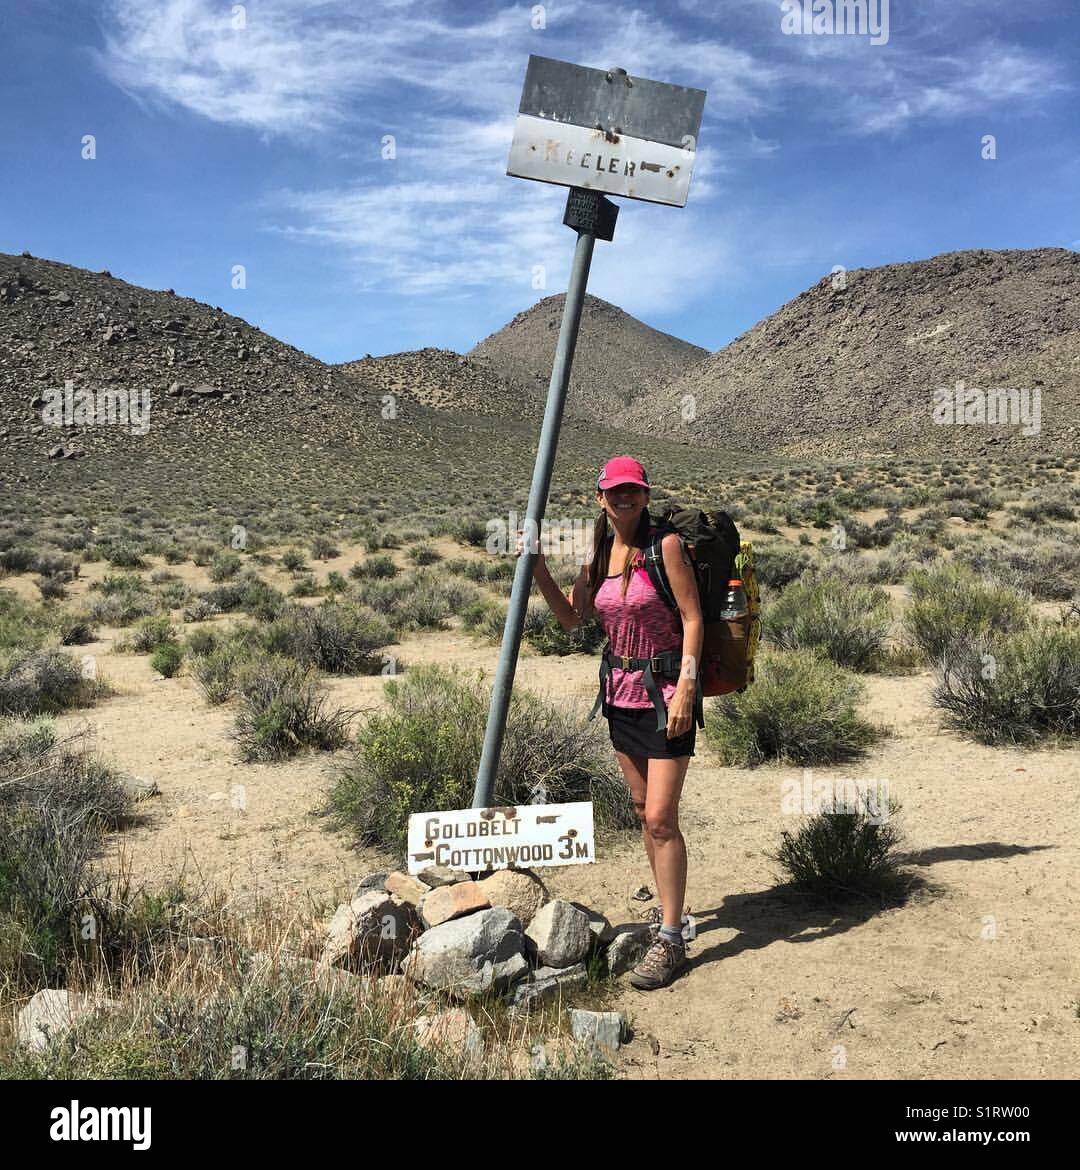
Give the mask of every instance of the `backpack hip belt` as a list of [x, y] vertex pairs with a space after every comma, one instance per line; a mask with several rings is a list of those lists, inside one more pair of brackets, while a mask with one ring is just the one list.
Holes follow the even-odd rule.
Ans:
[[[657, 731], [665, 730], [667, 726], [667, 712], [660, 687], [656, 680], [658, 675], [662, 678], [678, 678], [681, 672], [682, 658], [681, 653], [676, 651], [665, 651], [650, 658], [634, 658], [613, 654], [608, 646], [602, 654], [599, 675], [599, 692], [588, 718], [592, 719], [600, 708], [602, 703], [606, 703], [609, 687], [609, 679], [612, 667], [619, 667], [625, 671], [644, 671], [642, 682], [657, 713]], [[702, 693], [699, 685], [695, 688], [694, 719], [699, 727], [704, 727]]]

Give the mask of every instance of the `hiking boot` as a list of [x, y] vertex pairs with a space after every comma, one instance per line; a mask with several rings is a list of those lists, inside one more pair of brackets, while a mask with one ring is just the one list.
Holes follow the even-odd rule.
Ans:
[[[651, 932], [654, 936], [658, 934], [660, 928], [663, 924], [663, 910], [661, 906], [651, 908], [643, 914]], [[684, 941], [689, 942], [696, 938], [696, 923], [689, 913], [689, 907], [686, 907], [686, 912], [682, 915], [681, 924], [681, 931]]]
[[688, 964], [685, 943], [673, 943], [658, 934], [643, 959], [632, 971], [629, 982], [633, 987], [643, 990], [659, 989], [667, 985]]

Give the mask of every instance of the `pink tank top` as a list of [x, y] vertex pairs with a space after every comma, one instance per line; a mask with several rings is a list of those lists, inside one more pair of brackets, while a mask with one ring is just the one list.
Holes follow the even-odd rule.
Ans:
[[[607, 634], [612, 654], [636, 658], [652, 657], [660, 652], [674, 650], [682, 655], [682, 628], [678, 612], [669, 609], [652, 584], [644, 568], [634, 568], [625, 598], [621, 593], [621, 573], [602, 582], [594, 601], [596, 613]], [[612, 666], [606, 698], [608, 704], [625, 708], [651, 708], [653, 704], [642, 682], [643, 670], [625, 671], [620, 666]], [[665, 705], [669, 704], [676, 690], [676, 681], [657, 678]]]

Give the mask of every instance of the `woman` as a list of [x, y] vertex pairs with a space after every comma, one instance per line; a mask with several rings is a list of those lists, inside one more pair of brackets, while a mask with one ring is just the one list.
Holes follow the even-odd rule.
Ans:
[[661, 926], [649, 951], [630, 976], [632, 986], [646, 991], [666, 986], [687, 964], [682, 928], [687, 862], [685, 843], [678, 824], [678, 805], [700, 718], [696, 665], [701, 652], [703, 627], [695, 575], [678, 536], [674, 532], [661, 539], [662, 558], [678, 608], [677, 616], [656, 592], [640, 559], [654, 529], [647, 509], [650, 493], [648, 477], [640, 462], [625, 456], [612, 458], [602, 469], [597, 484], [597, 502], [601, 510], [595, 527], [591, 562], [583, 566], [568, 600], [552, 577], [541, 553], [534, 564], [534, 579], [559, 622], [568, 632], [595, 614], [608, 633], [609, 649], [601, 668], [601, 701], [615, 752], [642, 827], [643, 840], [661, 902]]

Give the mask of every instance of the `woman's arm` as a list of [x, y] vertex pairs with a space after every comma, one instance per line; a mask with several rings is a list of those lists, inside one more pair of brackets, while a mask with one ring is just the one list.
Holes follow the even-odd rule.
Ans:
[[569, 632], [576, 628], [593, 613], [589, 592], [587, 577], [587, 567], [583, 566], [573, 586], [570, 600], [566, 596], [552, 577], [544, 559], [540, 557], [534, 567], [534, 578], [541, 592], [563, 629]]
[[682, 666], [675, 693], [669, 705], [668, 738], [684, 734], [693, 725], [693, 709], [698, 683], [698, 666], [702, 648], [704, 629], [697, 583], [692, 566], [677, 534], [671, 533], [663, 538], [661, 549], [667, 576], [680, 613], [683, 629]]
[[[587, 565], [583, 565], [573, 586], [571, 596], [569, 600], [552, 577], [543, 554], [538, 552], [533, 567], [533, 577], [546, 601], [562, 627], [569, 633], [595, 612], [589, 594]], [[521, 556], [524, 544], [523, 533], [519, 532], [516, 537], [515, 554]]]

